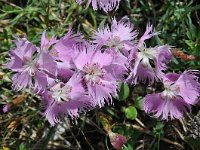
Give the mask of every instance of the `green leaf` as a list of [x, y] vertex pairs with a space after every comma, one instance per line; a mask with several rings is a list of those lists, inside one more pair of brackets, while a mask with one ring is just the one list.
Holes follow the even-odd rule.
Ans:
[[135, 107], [133, 106], [128, 106], [130, 107], [126, 108], [124, 112], [127, 119], [134, 120], [137, 116], [137, 111]]
[[119, 92], [118, 96], [119, 94], [119, 99], [124, 101], [128, 98], [130, 91], [129, 86], [125, 83], [120, 83], [120, 88]]
[[191, 36], [191, 40], [193, 40], [194, 41], [196, 37], [197, 32], [197, 28], [192, 24], [190, 24], [189, 31]]
[[160, 130], [163, 129], [164, 125], [162, 122], [157, 122], [156, 126], [155, 127], [156, 130]]
[[161, 138], [164, 134], [164, 129], [163, 131], [164, 124], [161, 122], [157, 122], [154, 128], [153, 129], [153, 135], [158, 138], [159, 137], [161, 136]]
[[143, 103], [143, 96], [142, 98], [141, 96], [137, 98], [136, 102], [135, 107], [141, 110], [143, 110], [142, 101]]
[[186, 34], [189, 39], [192, 39], [192, 36], [190, 32], [188, 31], [187, 30]]
[[20, 144], [19, 146], [19, 150], [25, 150], [26, 149], [24, 145], [25, 144]]

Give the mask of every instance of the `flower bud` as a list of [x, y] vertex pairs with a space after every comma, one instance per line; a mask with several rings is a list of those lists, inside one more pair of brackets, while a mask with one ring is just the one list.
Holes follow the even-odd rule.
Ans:
[[108, 133], [110, 140], [111, 143], [113, 147], [117, 150], [121, 150], [123, 146], [127, 141], [126, 137], [120, 134], [116, 133], [115, 133], [110, 130]]

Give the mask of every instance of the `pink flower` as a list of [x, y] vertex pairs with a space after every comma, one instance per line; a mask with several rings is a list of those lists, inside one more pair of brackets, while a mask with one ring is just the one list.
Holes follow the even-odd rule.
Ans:
[[123, 146], [127, 141], [126, 137], [120, 134], [115, 133], [111, 131], [109, 132], [108, 132], [110, 140], [111, 143], [113, 147], [117, 150], [121, 150]]
[[117, 22], [114, 17], [111, 27], [110, 29], [107, 25], [107, 27], [100, 29], [94, 33], [93, 39], [94, 39], [93, 43], [97, 44], [98, 47], [105, 47], [103, 50], [111, 54], [114, 58], [113, 63], [109, 70], [110, 70], [113, 75], [114, 76], [118, 79], [122, 80], [125, 73], [127, 73], [127, 64], [128, 66], [127, 56], [129, 55], [129, 51], [134, 47], [133, 41], [136, 36], [137, 36], [137, 32], [135, 30], [134, 32], [133, 26], [130, 22], [128, 18], [124, 17], [124, 18]]
[[[8, 68], [15, 72], [16, 72], [12, 77], [14, 89], [19, 90], [20, 90], [27, 87], [31, 88], [33, 85], [35, 90], [40, 91], [44, 91], [47, 84], [47, 76], [49, 75], [56, 76], [57, 71], [56, 70], [56, 64], [54, 60], [47, 52], [43, 52], [37, 53], [36, 52], [39, 48], [31, 44], [27, 39], [23, 38], [21, 39], [19, 38], [15, 40], [15, 43], [17, 47], [15, 49], [11, 50], [10, 55], [11, 59], [6, 66]], [[33, 77], [34, 79], [34, 86], [33, 84]]]
[[60, 119], [62, 117], [66, 115], [67, 115], [73, 118], [79, 116], [79, 111], [84, 111], [84, 109], [90, 109], [91, 105], [90, 104], [90, 98], [85, 94], [87, 94], [81, 82], [82, 79], [81, 76], [73, 75], [69, 80], [67, 83], [59, 82], [54, 84], [46, 93], [42, 94], [43, 100], [44, 105], [46, 109], [44, 113], [44, 114], [52, 126], [56, 124]]
[[125, 17], [120, 20], [120, 21], [117, 22], [115, 18], [112, 21], [111, 29], [107, 26], [95, 32], [93, 37], [94, 41], [93, 42], [97, 44], [99, 46], [106, 46], [109, 48], [113, 48], [116, 52], [120, 52], [126, 56], [128, 55], [128, 51], [130, 51], [134, 45], [132, 44], [134, 40], [138, 33], [135, 31], [133, 26], [127, 17]]
[[[88, 0], [87, 4], [87, 8], [92, 2], [92, 6], [94, 10], [97, 10], [98, 8], [102, 9], [106, 12], [111, 11], [115, 8], [117, 9], [119, 5], [120, 0]], [[83, 1], [84, 0], [76, 0], [77, 3], [81, 4]]]
[[105, 52], [103, 54], [102, 52], [98, 50], [94, 51], [92, 44], [86, 51], [86, 49], [78, 54], [74, 60], [74, 63], [76, 67], [78, 72], [82, 75], [84, 81], [87, 87], [89, 95], [93, 98], [94, 105], [97, 105], [101, 107], [105, 104], [105, 100], [108, 104], [110, 99], [112, 103], [112, 96], [110, 95], [116, 95], [117, 93], [118, 84], [115, 78], [107, 71], [106, 67], [109, 67], [112, 63], [113, 57]]
[[9, 103], [5, 105], [4, 105], [2, 110], [3, 110], [4, 113], [6, 113], [10, 111], [12, 106], [12, 105], [13, 104]]
[[157, 34], [152, 32], [152, 26], [147, 25], [146, 31], [142, 37], [140, 39], [135, 49], [132, 50], [130, 54], [129, 59], [130, 68], [131, 72], [127, 79], [128, 82], [132, 84], [136, 84], [138, 82], [147, 82], [147, 80], [149, 84], [151, 84], [155, 81], [157, 81], [159, 77], [164, 73], [161, 72], [167, 69], [167, 68], [166, 64], [171, 60], [172, 56], [172, 54], [170, 50], [170, 46], [167, 45], [159, 46], [151, 48], [147, 48], [145, 42], [144, 44], [144, 40], [148, 39]]
[[146, 113], [155, 113], [155, 117], [160, 117], [164, 120], [168, 120], [168, 116], [172, 119], [178, 119], [182, 117], [184, 112], [187, 107], [190, 111], [192, 105], [196, 104], [198, 100], [198, 96], [200, 96], [200, 85], [198, 82], [198, 78], [196, 75], [197, 71], [195, 70], [188, 70], [190, 71], [185, 71], [181, 74], [171, 73], [164, 75], [162, 79], [163, 80], [164, 88], [165, 88], [163, 92], [154, 94], [148, 94], [148, 95], [144, 97], [143, 106], [144, 109]]

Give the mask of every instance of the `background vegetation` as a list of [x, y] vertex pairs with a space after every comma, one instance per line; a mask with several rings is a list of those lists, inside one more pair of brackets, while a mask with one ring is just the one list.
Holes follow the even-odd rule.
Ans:
[[14, 105], [9, 113], [0, 112], [0, 149], [17, 149], [21, 150], [34, 149], [51, 149], [55, 148], [76, 149], [95, 149], [93, 150], [113, 149], [111, 145], [108, 137], [101, 124], [98, 116], [98, 112], [103, 112], [109, 121], [113, 131], [125, 135], [128, 140], [127, 144], [124, 146], [124, 150], [140, 149], [149, 150], [170, 150], [168, 149], [177, 150], [184, 149], [189, 150], [194, 149], [199, 150], [200, 136], [200, 124], [195, 123], [200, 116], [197, 115], [200, 108], [199, 104], [193, 107], [192, 112], [185, 115], [185, 119], [171, 121], [167, 122], [152, 118], [144, 113], [141, 106], [142, 98], [148, 91], [144, 85], [139, 85], [133, 88], [129, 88], [126, 84], [122, 84], [119, 93], [119, 99], [115, 99], [114, 106], [94, 110], [82, 115], [80, 119], [76, 120], [66, 120], [54, 127], [50, 127], [49, 123], [41, 116], [42, 109], [40, 105], [40, 98], [35, 95], [30, 91], [26, 90], [22, 92], [13, 91], [11, 87], [11, 73], [2, 67], [7, 61], [9, 50], [14, 46], [12, 40], [17, 36], [22, 37], [26, 35], [29, 41], [35, 44], [39, 43], [42, 32], [47, 28], [49, 36], [56, 35], [61, 36], [65, 34], [70, 26], [73, 27], [74, 31], [83, 33], [88, 38], [94, 29], [111, 22], [111, 18], [115, 16], [118, 20], [124, 16], [128, 16], [138, 30], [144, 31], [147, 23], [149, 22], [153, 24], [156, 30], [162, 33], [152, 40], [149, 44], [153, 46], [156, 44], [168, 44], [176, 47], [173, 50], [175, 56], [170, 68], [171, 71], [180, 71], [189, 68], [200, 69], [200, 2], [193, 0], [163, 0], [159, 1], [153, 0], [121, 0], [120, 6], [118, 10], [107, 14], [101, 11], [94, 11], [92, 8], [86, 9], [84, 5], [80, 6], [73, 0], [7, 0], [0, 0], [0, 109], [6, 104], [12, 101]]

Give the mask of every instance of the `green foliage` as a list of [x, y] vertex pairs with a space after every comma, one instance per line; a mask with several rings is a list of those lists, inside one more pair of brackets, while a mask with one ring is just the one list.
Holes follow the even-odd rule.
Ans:
[[127, 99], [129, 96], [130, 91], [129, 86], [125, 83], [120, 83], [119, 87], [120, 85], [118, 96], [119, 94], [119, 99], [123, 101], [127, 100]]
[[163, 131], [164, 124], [161, 122], [157, 122], [154, 128], [153, 129], [153, 135], [158, 138], [159, 136], [159, 138], [164, 135], [164, 129]]
[[135, 107], [140, 110], [143, 110], [142, 101], [143, 103], [143, 97], [141, 96], [137, 98], [136, 102]]
[[20, 144], [19, 146], [19, 150], [28, 150], [26, 149], [24, 144]]
[[132, 120], [136, 119], [138, 113], [137, 112], [136, 108], [133, 106], [129, 106], [129, 107], [124, 109], [124, 111], [126, 118]]

